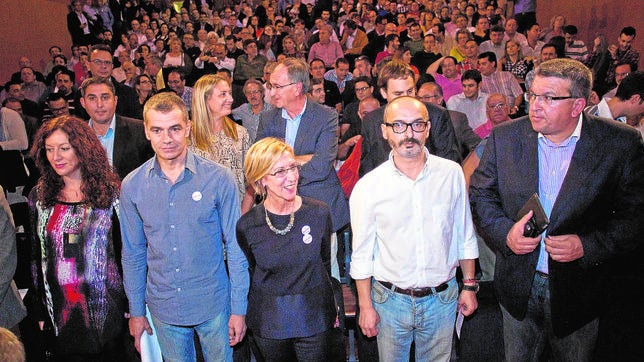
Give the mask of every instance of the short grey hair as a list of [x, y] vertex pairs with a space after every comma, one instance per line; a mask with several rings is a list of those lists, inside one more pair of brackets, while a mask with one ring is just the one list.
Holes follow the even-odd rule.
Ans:
[[589, 68], [588, 68], [580, 62], [576, 60], [565, 58], [557, 58], [542, 63], [535, 69], [535, 76], [546, 77], [554, 77], [571, 81], [570, 92], [572, 97], [586, 99], [590, 96], [592, 84], [592, 73]]
[[288, 77], [291, 82], [296, 83], [302, 83], [302, 94], [305, 94], [309, 92], [310, 85], [309, 66], [306, 62], [300, 59], [296, 58], [288, 58], [278, 65], [284, 66], [287, 70]]

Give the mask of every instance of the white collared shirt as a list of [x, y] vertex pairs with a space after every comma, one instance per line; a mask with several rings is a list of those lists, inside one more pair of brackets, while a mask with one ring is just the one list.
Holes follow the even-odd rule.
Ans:
[[462, 169], [455, 162], [431, 155], [425, 148], [426, 162], [424, 168], [414, 181], [395, 168], [392, 152], [387, 161], [360, 179], [353, 190], [350, 200], [351, 222], [353, 233], [353, 248], [350, 272], [353, 279], [364, 279], [373, 277], [377, 280], [389, 282], [401, 288], [412, 288], [435, 287], [453, 278], [460, 260], [478, 258], [478, 248]]

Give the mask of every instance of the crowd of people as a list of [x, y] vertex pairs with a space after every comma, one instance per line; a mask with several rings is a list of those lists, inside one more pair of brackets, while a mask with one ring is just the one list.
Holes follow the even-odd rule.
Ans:
[[[344, 360], [340, 278], [354, 278], [358, 303], [357, 327], [368, 340], [360, 359], [401, 360], [450, 360], [457, 312], [468, 317], [477, 311], [479, 282], [491, 282], [502, 310], [505, 360], [598, 360], [615, 354], [635, 356], [641, 324], [629, 321], [640, 300], [631, 298], [628, 289], [641, 283], [642, 222], [638, 218], [644, 208], [644, 73], [638, 71], [639, 53], [632, 46], [637, 30], [625, 25], [618, 34], [597, 35], [589, 46], [577, 38], [578, 28], [559, 14], [545, 24], [537, 23], [535, 1], [351, 0], [226, 1], [72, 0], [66, 24], [73, 44], [68, 57], [59, 45], [49, 47], [50, 61], [39, 70], [24, 55], [0, 93], [0, 145], [3, 167], [16, 177], [2, 177], [2, 188], [25, 195], [29, 211], [24, 231], [31, 242], [32, 284], [23, 304], [4, 295], [14, 294], [15, 237], [9, 205], [1, 210], [0, 326], [20, 336], [19, 321], [24, 317], [40, 331], [36, 342], [24, 340], [28, 357], [37, 360], [33, 345], [57, 360], [136, 360], [146, 334], [157, 337], [164, 360], [219, 360], [314, 361]], [[534, 193], [549, 221], [546, 231], [536, 236], [523, 233], [539, 210], [516, 216]], [[352, 231], [351, 272], [338, 264], [338, 234]], [[16, 343], [1, 330], [0, 343]]]

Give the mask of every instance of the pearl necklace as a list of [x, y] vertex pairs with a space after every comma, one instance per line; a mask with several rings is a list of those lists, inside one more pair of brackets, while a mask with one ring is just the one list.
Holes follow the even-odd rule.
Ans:
[[290, 231], [294, 225], [294, 212], [293, 210], [290, 214], [290, 219], [288, 224], [285, 229], [280, 230], [274, 227], [268, 215], [267, 210], [265, 204], [265, 219], [270, 230], [274, 232], [275, 234], [280, 235], [284, 235]]

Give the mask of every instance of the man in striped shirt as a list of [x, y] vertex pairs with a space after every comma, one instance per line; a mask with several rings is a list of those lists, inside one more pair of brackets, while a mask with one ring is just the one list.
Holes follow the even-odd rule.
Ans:
[[586, 46], [583, 41], [575, 39], [578, 32], [577, 27], [573, 25], [568, 25], [564, 27], [564, 35], [566, 43], [565, 50], [565, 56], [582, 62], [585, 62], [588, 57], [589, 52]]

